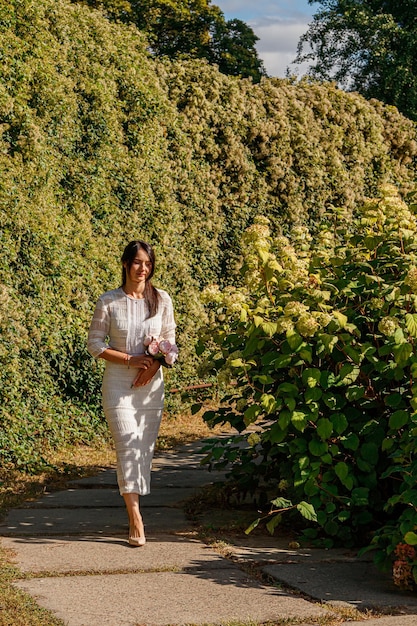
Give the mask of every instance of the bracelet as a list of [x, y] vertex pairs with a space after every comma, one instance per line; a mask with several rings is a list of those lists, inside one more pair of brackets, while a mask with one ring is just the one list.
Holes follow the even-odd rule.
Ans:
[[124, 358], [124, 362], [126, 366], [127, 364], [128, 369], [130, 369], [130, 363], [131, 355], [126, 354]]

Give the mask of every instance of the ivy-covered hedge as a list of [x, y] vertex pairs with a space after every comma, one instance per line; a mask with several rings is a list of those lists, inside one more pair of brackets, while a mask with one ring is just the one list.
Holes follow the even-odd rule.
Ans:
[[99, 404], [101, 369], [85, 352], [85, 337], [97, 294], [118, 284], [120, 254], [126, 242], [138, 235], [152, 242], [158, 251], [157, 284], [169, 290], [175, 301], [183, 359], [173, 375], [177, 380], [193, 381], [196, 365], [192, 347], [204, 315], [199, 293], [207, 283], [234, 281], [239, 235], [259, 211], [271, 217], [275, 231], [299, 220], [314, 229], [324, 212], [342, 204], [351, 212], [357, 200], [372, 192], [381, 181], [395, 181], [404, 193], [411, 188], [415, 175], [415, 127], [395, 110], [337, 90], [334, 86], [267, 80], [255, 86], [249, 81], [224, 76], [206, 62], [158, 62], [148, 56], [144, 37], [135, 28], [111, 23], [98, 11], [64, 0], [24, 0], [13, 2], [0, 1], [0, 52], [2, 67], [0, 82], [0, 326], [0, 401], [1, 461], [35, 468], [48, 446], [91, 440], [104, 430]]

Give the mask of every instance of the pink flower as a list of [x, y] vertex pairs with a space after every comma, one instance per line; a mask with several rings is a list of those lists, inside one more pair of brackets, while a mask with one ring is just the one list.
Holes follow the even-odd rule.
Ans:
[[143, 343], [145, 347], [150, 345], [150, 342], [151, 344], [153, 338], [150, 336], [146, 336], [144, 339]]
[[159, 344], [159, 348], [161, 352], [165, 355], [166, 355], [171, 351], [172, 345], [168, 340], [161, 340]]
[[159, 346], [158, 342], [154, 339], [152, 339], [152, 341], [148, 345], [147, 350], [150, 355], [155, 356], [158, 354], [159, 350]]
[[173, 365], [175, 362], [178, 356], [176, 352], [174, 352], [172, 351], [165, 355], [165, 360], [168, 365]]

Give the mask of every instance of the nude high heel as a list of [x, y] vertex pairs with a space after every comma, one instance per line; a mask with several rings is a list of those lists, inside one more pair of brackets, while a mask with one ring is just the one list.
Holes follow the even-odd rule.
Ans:
[[129, 545], [133, 546], [138, 547], [144, 546], [146, 543], [146, 538], [144, 537], [135, 538], [133, 537], [129, 537], [128, 541]]
[[146, 543], [146, 538], [144, 535], [139, 537], [134, 537], [131, 535], [132, 529], [130, 526], [129, 531], [129, 536], [128, 541], [129, 545], [137, 547], [141, 547], [145, 545]]

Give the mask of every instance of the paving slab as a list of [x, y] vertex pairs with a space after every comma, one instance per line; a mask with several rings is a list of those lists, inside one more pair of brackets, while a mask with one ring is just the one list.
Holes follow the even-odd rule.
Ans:
[[186, 469], [164, 468], [160, 468], [156, 467], [152, 472], [151, 483], [151, 489], [156, 486], [174, 487], [179, 488], [186, 487], [202, 487], [214, 483], [224, 481], [224, 474], [216, 473], [211, 473], [207, 471], [190, 471]]
[[[85, 508], [120, 507], [125, 508], [124, 501], [120, 494], [118, 489], [106, 488], [77, 489], [73, 487], [65, 491], [60, 491], [47, 493], [38, 500], [27, 502], [19, 508], [41, 508], [45, 509], [52, 508]], [[152, 492], [145, 496], [141, 497], [140, 502], [141, 507], [158, 506], [177, 506], [198, 492], [198, 488], [154, 488]]]
[[302, 547], [296, 548], [292, 545], [293, 539], [289, 536], [260, 537], [250, 536], [244, 539], [237, 537], [234, 541], [234, 545], [229, 545], [229, 550], [234, 559], [242, 562], [273, 563], [303, 563], [318, 562], [322, 563], [331, 562], [372, 562], [372, 557], [369, 552], [359, 558], [355, 550], [340, 548], [325, 549], [315, 548], [306, 548]]
[[14, 554], [13, 560], [22, 572], [43, 573], [99, 572], [154, 571], [160, 569], [178, 569], [191, 568], [204, 564], [205, 568], [225, 569], [234, 567], [231, 562], [223, 558], [211, 548], [192, 538], [174, 537], [170, 535], [158, 535], [158, 537], [148, 537], [146, 546], [139, 548], [130, 547], [126, 540], [110, 536], [96, 537], [75, 537], [71, 536], [49, 537], [41, 537], [37, 536], [16, 538], [2, 538], [2, 546]]
[[[155, 487], [163, 486], [166, 487], [186, 488], [191, 487], [198, 488], [213, 483], [223, 481], [225, 477], [224, 473], [217, 472], [201, 471], [179, 467], [163, 467], [158, 465], [152, 470], [151, 479], [151, 490]], [[96, 476], [92, 476], [73, 480], [68, 482], [69, 487], [97, 488], [117, 487], [116, 470], [111, 468], [102, 471]]]
[[[10, 511], [6, 518], [0, 525], [0, 535], [6, 536], [74, 534], [95, 533], [104, 535], [109, 534], [123, 534], [127, 532], [127, 515], [124, 508], [112, 508], [89, 508], [73, 509], [69, 508], [43, 509], [32, 508], [28, 509], [14, 509]], [[187, 521], [183, 510], [165, 507], [150, 507], [142, 512], [146, 530], [153, 533], [158, 532], [173, 532], [192, 528], [192, 524]]]
[[342, 562], [338, 563], [326, 561], [322, 562], [312, 563], [300, 563], [269, 565], [263, 568], [264, 572], [279, 581], [306, 594], [315, 600], [337, 606], [349, 606], [362, 611], [368, 609], [398, 608], [404, 606], [409, 608], [414, 607], [417, 614], [417, 597], [411, 593], [403, 592], [396, 588], [389, 576], [379, 571], [373, 563], [361, 562]]
[[292, 596], [272, 587], [262, 585], [236, 568], [226, 569], [205, 568], [203, 564], [198, 564], [184, 572], [169, 572], [83, 576], [48, 578], [33, 579], [18, 582], [17, 586], [34, 596], [40, 605], [51, 610], [69, 626], [157, 626], [195, 624], [193, 625], [238, 621], [252, 621], [265, 622], [292, 617], [307, 620], [331, 613], [301, 598]]
[[117, 487], [116, 471], [115, 467], [110, 467], [100, 471], [97, 475], [93, 476], [89, 476], [84, 478], [80, 478], [68, 481], [68, 486], [80, 486], [85, 488], [94, 487], [104, 487], [102, 488], [111, 487]]
[[[154, 460], [151, 494], [141, 499], [148, 544], [142, 548], [132, 548], [127, 544], [128, 524], [123, 500], [118, 493], [115, 467], [104, 468], [97, 476], [73, 481], [66, 491], [46, 493], [42, 498], [11, 511], [0, 527], [2, 545], [12, 554], [19, 569], [30, 578], [15, 583], [40, 600], [40, 604], [50, 609], [69, 626], [177, 626], [245, 622], [273, 622], [297, 620], [305, 626], [317, 624], [320, 616], [332, 616], [339, 607], [373, 608], [388, 614], [377, 619], [355, 622], [367, 626], [417, 626], [417, 597], [399, 591], [390, 580], [374, 567], [371, 554], [358, 558], [354, 551], [306, 549], [291, 545], [292, 534], [269, 537], [233, 532], [229, 560], [193, 537], [194, 525], [187, 520], [183, 508], [183, 502], [207, 485], [223, 481], [225, 474], [210, 471], [199, 463], [201, 446], [200, 441], [174, 453], [159, 453]], [[214, 528], [225, 526], [230, 530], [253, 519], [253, 513], [246, 510], [210, 510], [200, 520]], [[258, 565], [276, 584], [264, 585], [238, 567], [249, 563]]]
[[179, 451], [177, 452], [168, 452], [161, 456], [155, 456], [152, 463], [152, 469], [161, 468], [172, 468], [174, 469], [180, 467], [183, 469], [204, 471], [208, 471], [207, 467], [201, 464], [201, 460], [204, 458], [205, 454], [200, 454], [190, 451], [186, 453]]

